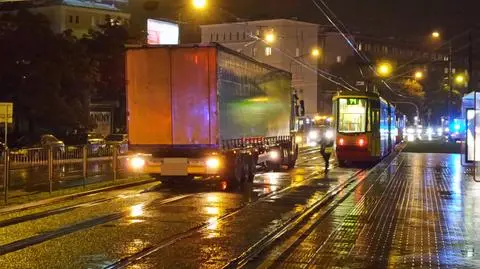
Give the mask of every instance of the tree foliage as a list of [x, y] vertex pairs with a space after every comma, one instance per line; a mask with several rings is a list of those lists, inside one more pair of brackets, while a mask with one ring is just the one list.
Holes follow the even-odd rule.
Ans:
[[52, 32], [48, 21], [43, 15], [30, 13], [22, 10], [14, 14], [6, 14], [1, 17], [0, 38], [0, 58], [3, 62], [0, 66], [1, 99], [14, 102], [16, 118], [28, 121], [29, 131], [34, 132], [40, 127], [49, 129], [68, 128], [76, 128], [88, 125], [89, 100], [95, 89], [95, 83], [99, 80], [96, 62], [88, 56], [87, 48], [68, 32], [61, 34], [56, 34]]

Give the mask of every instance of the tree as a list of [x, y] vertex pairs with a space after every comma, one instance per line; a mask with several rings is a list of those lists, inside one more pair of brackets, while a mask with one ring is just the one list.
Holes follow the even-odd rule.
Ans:
[[87, 46], [89, 55], [98, 63], [98, 69], [100, 78], [96, 84], [97, 91], [94, 98], [97, 101], [114, 103], [116, 105], [115, 116], [115, 126], [122, 128], [125, 127], [126, 114], [125, 85], [125, 45], [129, 42], [130, 38], [127, 28], [117, 21], [107, 18], [105, 24], [99, 26], [98, 30], [93, 30], [86, 36], [82, 39], [82, 43]]
[[14, 102], [17, 122], [17, 131], [21, 122], [28, 121], [28, 132], [33, 133], [43, 128], [53, 131], [60, 131], [67, 128], [77, 128], [88, 124], [89, 101], [98, 77], [95, 62], [88, 56], [86, 48], [69, 33], [55, 34], [51, 31], [48, 20], [42, 15], [29, 13], [28, 11], [21, 10], [14, 14], [6, 14], [1, 17], [0, 38], [0, 58], [3, 62], [0, 66], [0, 82], [2, 86], [0, 98]]

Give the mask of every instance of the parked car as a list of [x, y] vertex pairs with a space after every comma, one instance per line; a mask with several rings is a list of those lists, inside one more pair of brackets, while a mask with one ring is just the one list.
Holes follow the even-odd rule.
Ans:
[[119, 148], [119, 153], [122, 154], [126, 153], [128, 150], [128, 135], [126, 134], [110, 134], [105, 138], [107, 146], [111, 147], [116, 146], [120, 147]]
[[104, 138], [101, 134], [93, 133], [76, 133], [78, 134], [73, 134], [68, 136], [65, 140], [68, 145], [72, 145], [77, 146], [87, 145], [89, 149], [89, 153], [92, 155], [102, 155], [105, 151], [106, 147], [106, 143]]
[[43, 134], [41, 135], [29, 135], [23, 136], [14, 142], [12, 148], [17, 149], [39, 148], [48, 149], [50, 148], [55, 151], [65, 152], [65, 146], [64, 142], [60, 140], [51, 134]]
[[21, 137], [12, 143], [11, 152], [12, 156], [20, 156], [23, 158], [32, 158], [36, 159], [41, 158], [47, 158], [47, 149], [52, 149], [55, 158], [60, 158], [61, 154], [65, 153], [65, 146], [64, 142], [60, 140], [51, 134], [43, 134], [41, 135], [26, 135]]

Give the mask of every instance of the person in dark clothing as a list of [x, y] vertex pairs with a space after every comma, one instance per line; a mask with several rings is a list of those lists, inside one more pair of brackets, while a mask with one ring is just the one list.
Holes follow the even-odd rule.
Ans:
[[328, 171], [329, 167], [329, 160], [331, 155], [333, 151], [334, 142], [333, 137], [333, 133], [332, 131], [327, 129], [323, 132], [322, 137], [320, 143], [320, 152], [324, 160], [325, 164], [325, 171]]

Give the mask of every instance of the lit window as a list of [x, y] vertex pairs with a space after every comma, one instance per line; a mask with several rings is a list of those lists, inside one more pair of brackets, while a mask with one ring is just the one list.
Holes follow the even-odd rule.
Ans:
[[272, 48], [270, 47], [266, 47], [265, 50], [265, 55], [267, 56], [271, 56], [272, 54]]
[[342, 61], [342, 57], [341, 56], [337, 56], [336, 58], [336, 62], [339, 63], [343, 62]]
[[298, 48], [296, 48], [296, 54], [295, 52], [297, 58], [298, 57], [300, 56], [300, 49]]
[[252, 48], [252, 53], [253, 57], [255, 57], [257, 53], [257, 48], [255, 47]]
[[362, 51], [362, 43], [359, 43], [358, 46], [358, 50], [361, 51]]

